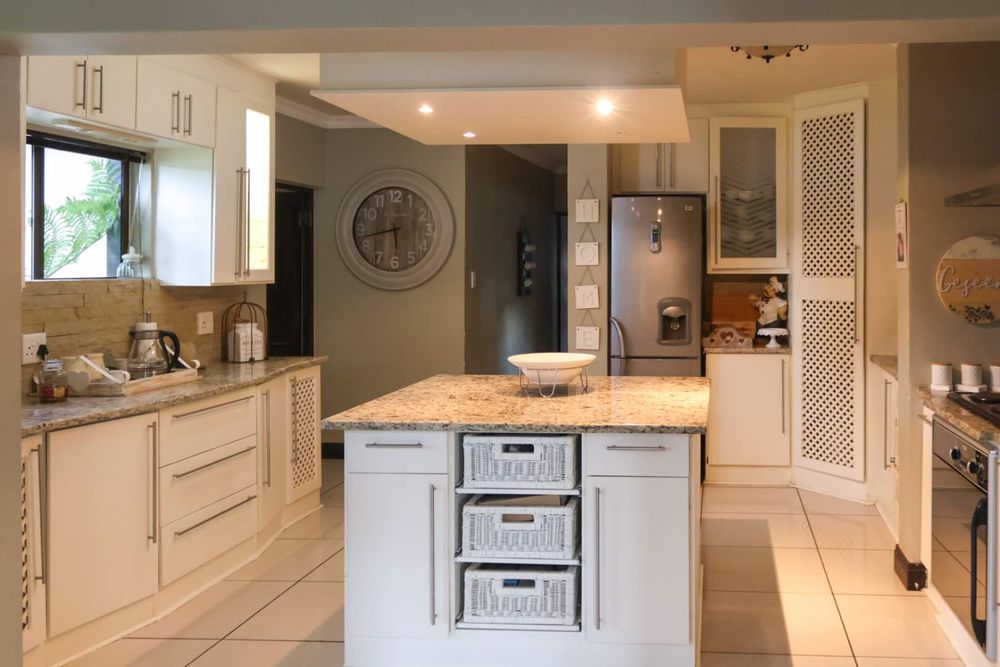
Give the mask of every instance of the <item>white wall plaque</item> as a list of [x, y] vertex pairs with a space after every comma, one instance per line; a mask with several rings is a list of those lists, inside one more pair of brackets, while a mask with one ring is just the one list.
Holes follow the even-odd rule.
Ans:
[[894, 211], [895, 215], [896, 263], [897, 268], [903, 269], [907, 268], [909, 251], [908, 244], [908, 226], [907, 205], [904, 201], [896, 204]]
[[577, 223], [598, 223], [600, 214], [599, 209], [599, 199], [578, 199], [574, 201], [576, 206], [575, 217]]
[[597, 266], [599, 263], [599, 242], [579, 242], [575, 244], [575, 262], [576, 266]]
[[971, 324], [994, 327], [1000, 319], [1000, 237], [977, 235], [960, 240], [950, 247], [939, 262], [936, 279], [938, 296], [942, 303], [953, 313]]
[[595, 309], [600, 307], [599, 300], [599, 291], [597, 285], [583, 285], [575, 287], [575, 301], [576, 309]]
[[576, 343], [575, 348], [579, 350], [598, 350], [600, 346], [600, 328], [595, 326], [578, 326], [576, 329]]

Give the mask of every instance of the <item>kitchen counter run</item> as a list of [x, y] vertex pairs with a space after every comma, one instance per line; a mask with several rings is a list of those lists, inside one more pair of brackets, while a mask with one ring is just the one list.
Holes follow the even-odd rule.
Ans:
[[706, 347], [702, 350], [706, 354], [766, 354], [789, 355], [793, 352], [789, 346], [780, 346], [776, 348], [769, 348], [765, 346], [746, 348]]
[[932, 394], [926, 387], [922, 387], [917, 390], [923, 405], [932, 411], [937, 417], [953, 426], [968, 436], [978, 441], [994, 440], [1000, 436], [997, 431], [997, 427], [988, 421], [969, 411], [957, 403], [944, 396]]
[[898, 381], [898, 355], [871, 354], [869, 358], [871, 362], [886, 372]]
[[123, 397], [71, 397], [63, 403], [41, 404], [32, 397], [24, 397], [21, 410], [22, 437], [53, 430], [78, 426], [155, 411], [166, 407], [198, 400], [263, 383], [281, 374], [323, 363], [327, 357], [278, 357], [262, 361], [244, 364], [218, 362], [199, 372], [199, 380], [159, 390]]
[[549, 398], [540, 397], [535, 386], [522, 391], [517, 375], [437, 375], [323, 420], [323, 429], [428, 431], [435, 430], [479, 432], [528, 432], [705, 433], [708, 418], [709, 379], [694, 377], [590, 377], [589, 392], [583, 393], [578, 384]]

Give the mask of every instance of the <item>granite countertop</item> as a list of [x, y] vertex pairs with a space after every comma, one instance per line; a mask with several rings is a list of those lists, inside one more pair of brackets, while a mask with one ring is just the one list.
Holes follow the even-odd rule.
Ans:
[[898, 381], [898, 355], [871, 354], [869, 359], [874, 364], [889, 374]]
[[973, 413], [943, 395], [932, 394], [927, 387], [921, 387], [916, 391], [924, 406], [931, 410], [936, 416], [975, 440], [980, 441], [996, 440], [1000, 437], [997, 426]]
[[704, 433], [707, 425], [710, 386], [707, 378], [685, 377], [591, 377], [586, 394], [578, 385], [563, 389], [551, 398], [540, 397], [536, 386], [522, 392], [517, 375], [438, 375], [327, 418], [323, 423], [324, 429], [363, 430], [433, 430], [491, 432], [601, 432], [628, 433]]
[[159, 390], [122, 397], [72, 397], [64, 402], [51, 404], [40, 404], [32, 397], [25, 397], [21, 410], [22, 437], [43, 432], [151, 412], [170, 406], [202, 399], [262, 383], [284, 373], [323, 363], [327, 357], [277, 357], [262, 361], [244, 364], [218, 362], [199, 372], [200, 380]]
[[789, 355], [793, 352], [789, 346], [781, 346], [774, 348], [768, 348], [765, 346], [755, 346], [757, 347], [745, 348], [717, 347], [706, 347], [702, 350], [707, 354], [778, 354]]

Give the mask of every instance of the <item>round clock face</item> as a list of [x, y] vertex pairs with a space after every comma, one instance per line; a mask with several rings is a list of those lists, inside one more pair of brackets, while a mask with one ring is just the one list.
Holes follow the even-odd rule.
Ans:
[[356, 210], [352, 234], [355, 247], [365, 261], [378, 270], [390, 272], [404, 271], [419, 265], [430, 253], [435, 240], [435, 222], [433, 213], [427, 202], [417, 193], [405, 187], [385, 187], [370, 193]]

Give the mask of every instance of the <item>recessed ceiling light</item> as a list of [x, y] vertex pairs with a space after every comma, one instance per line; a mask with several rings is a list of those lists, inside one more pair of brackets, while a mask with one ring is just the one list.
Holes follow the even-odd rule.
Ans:
[[419, 113], [426, 115], [432, 114], [434, 110], [431, 105], [424, 103], [418, 109]]
[[614, 109], [614, 105], [611, 100], [606, 98], [602, 98], [597, 101], [596, 106], [597, 112], [601, 115], [607, 115], [611, 114]]
[[471, 131], [465, 131], [462, 136], [468, 139], [471, 139], [476, 137], [477, 136], [475, 132]]

